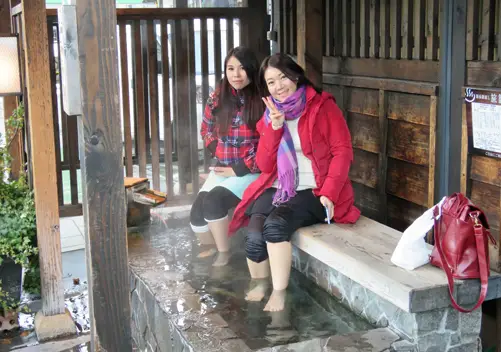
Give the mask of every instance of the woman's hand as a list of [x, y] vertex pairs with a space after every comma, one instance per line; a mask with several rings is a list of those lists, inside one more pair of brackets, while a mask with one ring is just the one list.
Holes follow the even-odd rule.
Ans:
[[263, 100], [263, 101], [268, 108], [270, 112], [270, 117], [272, 124], [273, 129], [278, 129], [282, 127], [285, 120], [285, 118], [284, 114], [277, 109], [271, 97], [266, 97], [261, 99]]
[[214, 167], [214, 173], [219, 176], [228, 177], [236, 176], [235, 171], [234, 173], [233, 168], [229, 167]]
[[334, 205], [332, 201], [328, 198], [325, 196], [321, 196], [320, 199], [319, 199], [322, 205], [327, 208], [329, 215], [329, 219], [326, 218], [325, 221], [332, 220], [334, 216]]

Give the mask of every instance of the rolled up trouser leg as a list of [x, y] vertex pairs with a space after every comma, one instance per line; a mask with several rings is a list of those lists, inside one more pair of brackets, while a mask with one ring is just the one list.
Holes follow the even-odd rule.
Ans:
[[204, 200], [208, 192], [200, 192], [194, 202], [191, 209], [190, 214], [190, 224], [193, 232], [198, 233], [205, 233], [209, 231], [207, 222], [204, 218], [204, 212], [203, 210]]
[[266, 219], [263, 226], [263, 237], [265, 242], [274, 243], [286, 242], [290, 241], [292, 235], [297, 228], [297, 222], [294, 218], [294, 211], [290, 207], [284, 206], [280, 206], [273, 211]]
[[248, 227], [245, 243], [246, 254], [247, 258], [254, 262], [259, 263], [267, 259], [268, 255], [265, 241], [263, 235], [263, 225], [265, 222], [266, 217], [261, 214], [252, 214]]

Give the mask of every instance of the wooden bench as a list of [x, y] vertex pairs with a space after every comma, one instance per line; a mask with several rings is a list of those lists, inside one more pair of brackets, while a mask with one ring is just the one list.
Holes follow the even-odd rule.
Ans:
[[137, 226], [150, 220], [150, 208], [158, 206], [166, 202], [167, 198], [167, 195], [161, 192], [150, 189], [149, 180], [145, 178], [124, 177], [124, 181], [126, 194], [127, 210], [127, 227]]
[[[412, 271], [407, 271], [392, 264], [390, 259], [402, 233], [365, 217], [361, 218], [355, 225], [322, 224], [300, 229], [293, 237], [294, 267], [303, 273], [356, 312], [362, 315], [377, 326], [388, 326], [408, 340], [395, 347], [395, 351], [406, 350], [414, 345], [420, 351], [477, 351], [476, 347], [482, 320], [481, 309], [469, 314], [459, 313], [451, 307], [448, 292], [447, 280], [443, 271], [429, 264]], [[460, 303], [469, 306], [476, 302], [480, 289], [479, 280], [456, 281], [457, 297]], [[491, 272], [487, 301], [501, 297], [501, 277], [499, 273]]]

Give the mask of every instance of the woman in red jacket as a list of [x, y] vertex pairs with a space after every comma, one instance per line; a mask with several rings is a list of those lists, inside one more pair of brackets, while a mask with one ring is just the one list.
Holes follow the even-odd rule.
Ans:
[[353, 156], [350, 134], [345, 120], [332, 95], [315, 88], [305, 75], [304, 70], [288, 56], [280, 53], [266, 58], [261, 66], [260, 75], [270, 95], [263, 99], [267, 108], [257, 127], [260, 137], [256, 158], [257, 164], [262, 173], [245, 191], [242, 200], [236, 208], [230, 228], [231, 233], [248, 223], [246, 242], [246, 255], [251, 276], [255, 282], [255, 287], [247, 293], [246, 299], [250, 301], [261, 301], [265, 296], [271, 271], [273, 291], [264, 311], [279, 311], [283, 309], [290, 273], [292, 256], [291, 237], [298, 228], [332, 220], [338, 223], [355, 223], [361, 214], [354, 204], [354, 194], [348, 175]]

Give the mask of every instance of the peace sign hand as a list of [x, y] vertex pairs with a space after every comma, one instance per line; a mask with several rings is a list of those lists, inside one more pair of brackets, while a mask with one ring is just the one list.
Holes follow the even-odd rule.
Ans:
[[285, 118], [284, 114], [277, 109], [271, 97], [264, 97], [265, 98], [261, 98], [269, 110], [270, 112], [270, 117], [272, 124], [273, 129], [277, 130], [278, 129], [282, 127], [285, 120]]

